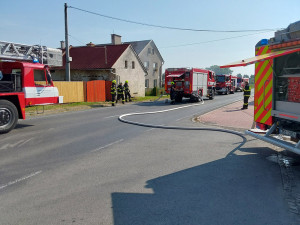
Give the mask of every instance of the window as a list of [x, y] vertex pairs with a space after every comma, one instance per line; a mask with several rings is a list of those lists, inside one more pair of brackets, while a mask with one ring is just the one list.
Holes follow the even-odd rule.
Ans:
[[125, 60], [125, 68], [128, 68], [128, 62], [129, 61]]
[[151, 54], [151, 48], [148, 48], [148, 54]]
[[152, 53], [154, 56], [155, 51], [156, 50], [152, 49]]
[[132, 69], [135, 69], [135, 63], [136, 62], [132, 61]]
[[146, 79], [145, 82], [145, 87], [148, 88], [149, 88], [149, 79]]
[[149, 67], [149, 61], [145, 61], [147, 62], [144, 62], [144, 66], [148, 71]]
[[158, 64], [157, 63], [153, 63], [153, 71], [157, 71]]
[[[35, 85], [46, 85], [46, 81], [45, 72], [44, 70], [36, 70], [35, 68], [34, 73], [34, 79]], [[37, 82], [39, 83], [36, 83]]]
[[153, 87], [157, 87], [157, 79], [154, 79]]

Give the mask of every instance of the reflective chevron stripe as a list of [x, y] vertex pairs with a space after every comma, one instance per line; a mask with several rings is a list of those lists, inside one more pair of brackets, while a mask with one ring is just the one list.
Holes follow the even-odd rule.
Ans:
[[[273, 70], [272, 68], [273, 60], [266, 60], [266, 61], [255, 63], [255, 88], [254, 111], [254, 117], [255, 121], [263, 124], [272, 125], [272, 118], [271, 114], [272, 104], [272, 87], [273, 81], [272, 76]], [[260, 55], [272, 52], [271, 51], [268, 46], [264, 46], [256, 48], [256, 55]]]

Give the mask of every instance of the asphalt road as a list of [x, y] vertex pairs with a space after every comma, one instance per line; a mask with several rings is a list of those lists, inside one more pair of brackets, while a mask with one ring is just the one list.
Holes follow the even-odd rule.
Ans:
[[[191, 104], [187, 102], [175, 105], [165, 104], [163, 100], [153, 103], [144, 103], [121, 105], [116, 107], [98, 108], [86, 111], [74, 112], [46, 116], [20, 121], [16, 129], [0, 137], [0, 224], [112, 224], [117, 225], [202, 224], [296, 224], [300, 221], [295, 213], [291, 213], [286, 197], [286, 191], [282, 188], [281, 166], [267, 159], [278, 152], [266, 144], [248, 137], [248, 141], [236, 135], [212, 131], [190, 131], [155, 129], [131, 125], [118, 121], [118, 116], [126, 113], [155, 111], [169, 109]], [[127, 119], [144, 123], [173, 126], [199, 127], [204, 125], [192, 121], [193, 117], [243, 98], [241, 93], [227, 96], [218, 96], [212, 101], [207, 101], [203, 104], [159, 114], [134, 116]]]

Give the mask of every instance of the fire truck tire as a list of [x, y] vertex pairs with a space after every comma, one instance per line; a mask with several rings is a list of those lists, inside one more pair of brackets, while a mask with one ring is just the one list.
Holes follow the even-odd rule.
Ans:
[[176, 102], [182, 102], [182, 96], [176, 96], [175, 101]]
[[9, 101], [5, 100], [0, 100], [0, 133], [6, 133], [10, 131], [16, 126], [18, 119], [18, 111], [15, 105]]

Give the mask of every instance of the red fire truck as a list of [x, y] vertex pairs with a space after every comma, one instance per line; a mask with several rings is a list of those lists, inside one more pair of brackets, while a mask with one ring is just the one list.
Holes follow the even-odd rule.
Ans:
[[175, 101], [180, 102], [183, 97], [189, 98], [193, 101], [200, 101], [203, 95], [210, 98], [208, 99], [213, 99], [215, 95], [215, 75], [213, 71], [195, 68], [168, 68], [165, 72], [165, 90], [169, 95], [171, 86], [171, 82], [175, 82], [176, 90]]
[[229, 93], [233, 94], [234, 93], [234, 89], [232, 83], [232, 75], [223, 74], [219, 74], [217, 75], [216, 76], [216, 90], [218, 94], [224, 94], [228, 95]]
[[[261, 40], [256, 46], [255, 51], [256, 56], [252, 58], [246, 59], [220, 67], [222, 68], [240, 66], [244, 66], [255, 63], [255, 86], [254, 109], [254, 118], [257, 127], [264, 130], [268, 130], [266, 134], [262, 136], [251, 131], [246, 131], [246, 133], [257, 138], [291, 151], [300, 155], [300, 21], [289, 25], [286, 29], [275, 32], [275, 38]], [[284, 141], [277, 138], [278, 134], [286, 135], [290, 137], [290, 141]]]
[[[17, 123], [18, 119], [25, 119], [25, 107], [28, 106], [58, 103], [59, 97], [57, 88], [53, 86], [49, 66], [43, 64], [37, 63], [36, 60], [41, 57], [49, 57], [45, 52], [40, 55], [37, 54], [39, 51], [36, 46], [29, 46], [5, 42], [0, 42], [0, 58], [5, 59], [0, 62], [0, 133], [6, 133], [13, 129]], [[51, 54], [57, 54], [61, 56], [61, 52], [54, 49]], [[33, 59], [36, 63], [26, 62], [30, 59]], [[61, 63], [59, 62], [54, 65], [61, 65]], [[13, 61], [10, 59], [16, 59], [19, 61]], [[48, 63], [47, 59], [44, 59], [44, 62]], [[48, 53], [51, 50], [47, 49]]]
[[237, 92], [238, 85], [237, 80], [238, 82], [238, 77], [236, 76], [232, 76], [232, 86], [233, 92]]

